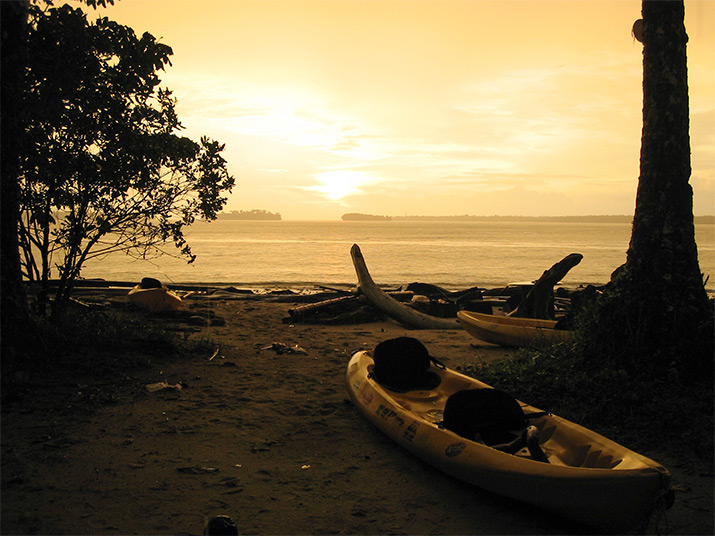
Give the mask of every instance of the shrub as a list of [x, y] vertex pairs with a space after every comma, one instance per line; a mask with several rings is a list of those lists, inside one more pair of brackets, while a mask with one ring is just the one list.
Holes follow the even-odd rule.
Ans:
[[698, 383], [684, 379], [673, 368], [667, 375], [660, 377], [647, 376], [635, 377], [623, 368], [618, 368], [606, 363], [588, 363], [577, 339], [575, 343], [563, 343], [538, 349], [519, 349], [513, 356], [490, 363], [476, 363], [463, 368], [464, 373], [479, 379], [543, 410], [547, 410], [592, 429], [636, 449], [651, 450], [661, 448], [683, 455], [692, 455], [712, 463], [713, 441], [713, 387], [711, 382]]
[[55, 381], [70, 380], [79, 376], [108, 377], [139, 369], [146, 369], [156, 364], [208, 346], [211, 342], [206, 339], [195, 341], [167, 329], [165, 322], [148, 316], [127, 315], [120, 311], [106, 311], [76, 306], [72, 306], [52, 320], [43, 316], [31, 316], [27, 332], [33, 335], [27, 338], [24, 347], [14, 349], [15, 355], [8, 359], [3, 355], [3, 386], [10, 386], [18, 379], [25, 381]]

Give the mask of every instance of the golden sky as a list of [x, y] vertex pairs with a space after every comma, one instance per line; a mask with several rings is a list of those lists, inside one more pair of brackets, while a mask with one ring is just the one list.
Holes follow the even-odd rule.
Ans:
[[[552, 215], [633, 214], [638, 176], [642, 110], [642, 46], [629, 33], [641, 10], [641, 0], [151, 0], [117, 0], [114, 6], [98, 11], [142, 34], [145, 30], [173, 48], [172, 65], [162, 77], [162, 85], [174, 90], [185, 135], [197, 140], [205, 134], [226, 144], [225, 157], [237, 183], [226, 209], [279, 211], [285, 219], [338, 219], [347, 212], [393, 215]], [[695, 215], [715, 214], [715, 1], [686, 0], [691, 121], [692, 175]]]

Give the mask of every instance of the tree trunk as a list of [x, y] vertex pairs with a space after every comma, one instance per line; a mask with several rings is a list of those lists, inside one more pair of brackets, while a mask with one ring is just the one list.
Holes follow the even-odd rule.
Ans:
[[692, 191], [689, 184], [690, 170], [689, 113], [686, 56], [687, 35], [685, 31], [683, 1], [644, 0], [642, 4], [644, 57], [643, 62], [643, 123], [639, 181], [632, 233], [626, 264], [614, 274], [611, 287], [601, 301], [595, 320], [597, 327], [590, 335], [593, 348], [603, 338], [611, 341], [610, 354], [615, 355], [618, 366], [636, 375], [653, 374], [660, 375], [667, 370], [693, 376], [712, 375], [713, 365], [712, 315], [699, 266], [694, 233]]
[[689, 108], [687, 78], [686, 51], [687, 36], [684, 25], [684, 6], [682, 1], [644, 1], [643, 121], [640, 174], [632, 236], [628, 254], [627, 267], [631, 277], [644, 280], [667, 296], [673, 304], [684, 298], [684, 291], [691, 293], [694, 300], [705, 302], [706, 296], [699, 266], [694, 235], [692, 189], [689, 184], [690, 172]]
[[22, 282], [18, 241], [19, 201], [19, 156], [24, 130], [22, 114], [22, 92], [27, 49], [26, 44], [27, 31], [28, 1], [15, 2], [0, 2], [0, 14], [2, 38], [1, 93], [2, 122], [0, 168], [1, 187], [0, 200], [0, 262], [1, 278], [0, 307], [1, 331], [0, 342], [2, 358], [2, 377], [5, 382], [12, 378], [12, 370], [28, 331], [28, 313]]

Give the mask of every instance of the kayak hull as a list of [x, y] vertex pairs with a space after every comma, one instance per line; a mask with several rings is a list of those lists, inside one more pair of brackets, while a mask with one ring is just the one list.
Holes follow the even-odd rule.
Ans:
[[555, 329], [557, 321], [491, 315], [469, 311], [459, 311], [457, 315], [461, 325], [470, 335], [483, 341], [504, 346], [537, 346], [541, 344], [548, 344], [567, 341], [573, 337], [573, 331]]
[[[439, 425], [446, 400], [451, 393], [465, 389], [490, 388], [486, 384], [452, 370], [432, 367], [430, 371], [441, 376], [440, 385], [433, 390], [396, 393], [384, 388], [369, 376], [373, 363], [370, 353], [362, 351], [351, 356], [346, 375], [346, 387], [352, 402], [369, 421], [400, 445], [447, 474], [492, 492], [528, 503], [581, 523], [607, 530], [620, 530], [644, 527], [657, 502], [669, 490], [670, 474], [663, 466], [592, 431], [554, 415], [545, 415], [531, 421], [540, 431], [542, 449], [549, 459], [550, 464], [532, 460], [525, 449], [513, 455], [493, 449], [482, 443], [463, 438]], [[520, 402], [525, 413], [540, 412], [536, 408]]]
[[138, 285], [129, 291], [128, 296], [130, 302], [142, 309], [152, 312], [170, 311], [182, 308], [182, 301], [180, 297], [166, 287], [154, 288], [142, 288]]

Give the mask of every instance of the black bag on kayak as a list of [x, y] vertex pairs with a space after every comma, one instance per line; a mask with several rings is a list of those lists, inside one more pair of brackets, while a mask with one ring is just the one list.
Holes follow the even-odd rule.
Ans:
[[443, 367], [438, 361], [431, 357], [423, 344], [416, 339], [409, 337], [399, 337], [383, 341], [376, 346], [373, 353], [374, 366], [371, 375], [378, 383], [394, 391], [405, 392], [412, 390], [432, 390], [440, 383], [440, 376], [428, 370], [431, 362]]
[[511, 442], [527, 425], [527, 419], [518, 401], [508, 394], [502, 391], [490, 388], [464, 390], [453, 393], [446, 401], [443, 417], [443, 427], [467, 439], [474, 440], [477, 435], [488, 445], [492, 445]]
[[154, 278], [148, 277], [143, 277], [140, 283], [140, 288], [144, 289], [163, 288], [162, 283], [158, 280]]

